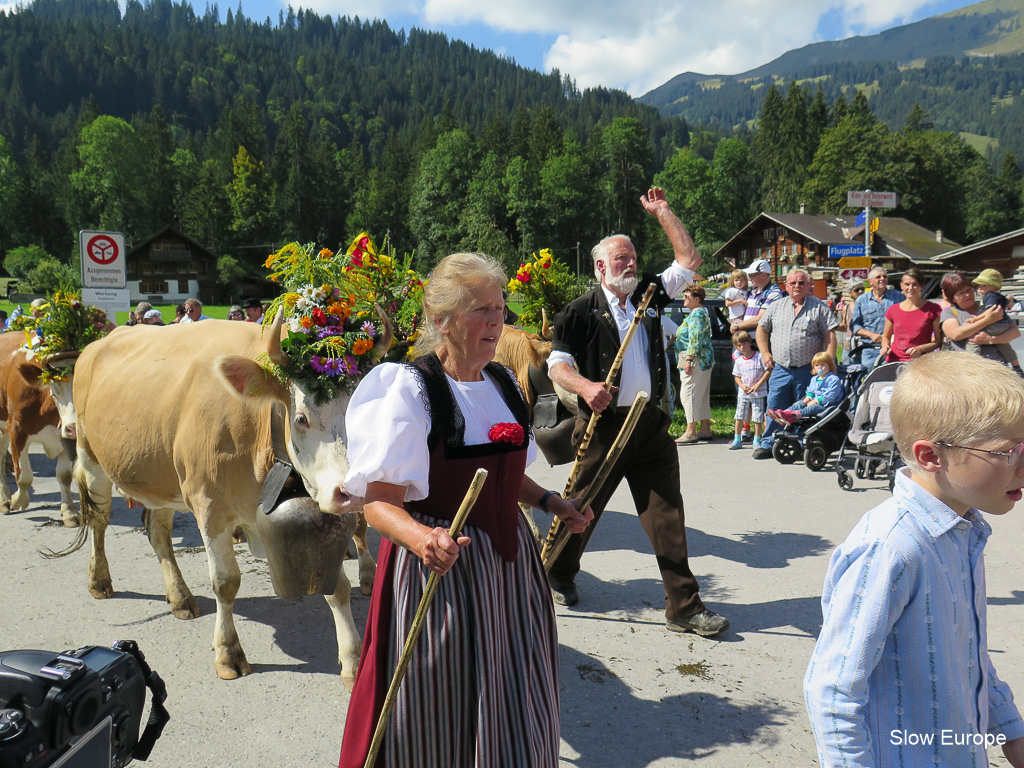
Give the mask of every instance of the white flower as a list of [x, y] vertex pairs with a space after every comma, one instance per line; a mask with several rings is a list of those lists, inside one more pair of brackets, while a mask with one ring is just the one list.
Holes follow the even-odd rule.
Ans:
[[304, 333], [308, 334], [309, 330], [307, 328], [303, 327], [299, 319], [294, 318], [289, 321], [289, 330], [294, 333]]
[[299, 288], [297, 292], [302, 298], [309, 299], [314, 299], [316, 293], [318, 289], [315, 288], [311, 285], [306, 285]]
[[325, 301], [328, 295], [327, 291], [326, 291], [321, 288], [315, 288], [312, 292], [311, 298], [315, 302], [321, 303]]
[[315, 305], [311, 299], [306, 297], [302, 297], [296, 301], [295, 307], [296, 311], [303, 315], [309, 314], [314, 309]]

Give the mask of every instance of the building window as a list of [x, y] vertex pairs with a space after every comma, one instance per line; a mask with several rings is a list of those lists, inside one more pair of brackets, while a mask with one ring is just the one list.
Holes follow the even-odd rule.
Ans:
[[140, 293], [145, 294], [166, 294], [168, 291], [168, 285], [166, 281], [158, 279], [140, 280], [139, 287]]

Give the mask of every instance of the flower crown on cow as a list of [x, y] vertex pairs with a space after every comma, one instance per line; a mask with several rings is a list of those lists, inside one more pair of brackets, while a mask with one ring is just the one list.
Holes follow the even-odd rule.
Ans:
[[272, 302], [264, 320], [265, 327], [281, 310], [288, 332], [280, 345], [286, 362], [269, 360], [265, 365], [279, 380], [293, 380], [320, 403], [344, 392], [350, 392], [390, 347], [393, 338], [390, 320], [374, 303], [351, 273], [351, 256], [338, 257], [327, 248], [317, 249], [313, 243], [302, 245], [292, 242], [268, 257], [264, 266], [271, 270], [270, 279], [284, 283], [289, 290]]
[[32, 357], [37, 358], [42, 367], [41, 381], [68, 380], [79, 353], [89, 344], [107, 335], [108, 320], [105, 312], [97, 307], [84, 304], [79, 293], [73, 290], [58, 290], [39, 307], [32, 308], [40, 311], [39, 318], [19, 312], [20, 306], [13, 312], [9, 325], [9, 329], [25, 331], [26, 347]]

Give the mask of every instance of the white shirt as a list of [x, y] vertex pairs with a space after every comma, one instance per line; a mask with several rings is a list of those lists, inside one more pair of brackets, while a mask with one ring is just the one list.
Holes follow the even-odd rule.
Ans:
[[[403, 364], [385, 363], [375, 367], [362, 379], [352, 396], [346, 415], [349, 469], [344, 482], [347, 493], [364, 498], [368, 482], [383, 482], [406, 487], [404, 501], [424, 499], [429, 495], [430, 452], [427, 443], [431, 420], [424, 403], [418, 375]], [[496, 383], [484, 372], [485, 381], [460, 383], [448, 377], [457, 404], [465, 419], [465, 445], [477, 445], [490, 442], [488, 434], [493, 424], [516, 421], [506, 404]], [[536, 459], [536, 446], [532, 438], [527, 453], [527, 466]]]
[[[649, 357], [649, 342], [642, 326], [637, 329], [622, 362], [617, 399], [618, 404], [628, 405], [633, 402], [638, 392], [644, 391], [650, 394], [652, 390], [648, 361]], [[602, 283], [601, 288], [604, 293], [622, 343], [637, 309], [628, 296], [624, 308], [620, 306], [618, 297]], [[668, 268], [659, 275], [666, 292], [674, 300], [692, 281], [695, 273], [679, 265], [677, 261], [672, 261]], [[556, 362], [563, 362], [575, 370], [575, 360], [570, 353], [553, 350], [548, 359], [548, 371]]]

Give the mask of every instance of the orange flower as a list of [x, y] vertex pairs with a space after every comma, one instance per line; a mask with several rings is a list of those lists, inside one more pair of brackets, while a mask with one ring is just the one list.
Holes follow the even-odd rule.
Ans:
[[361, 338], [353, 342], [353, 353], [356, 355], [361, 355], [373, 348], [373, 340]]
[[301, 317], [300, 324], [305, 328], [310, 328], [313, 324], [312, 318], [308, 317]]
[[319, 257], [322, 259], [330, 259], [334, 254], [332, 251], [325, 247], [319, 253]]

